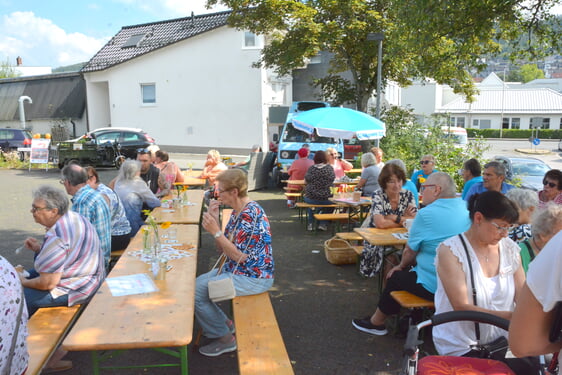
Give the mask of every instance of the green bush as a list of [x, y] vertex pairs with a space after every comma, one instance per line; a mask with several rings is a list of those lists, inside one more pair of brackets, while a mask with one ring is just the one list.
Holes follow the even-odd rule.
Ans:
[[[503, 129], [501, 133], [502, 138], [527, 139], [535, 135], [536, 132], [530, 129]], [[479, 137], [484, 138], [500, 138], [500, 129], [481, 129], [467, 128], [467, 133], [469, 138]], [[562, 130], [558, 129], [540, 129], [539, 132], [539, 139], [562, 139]]]

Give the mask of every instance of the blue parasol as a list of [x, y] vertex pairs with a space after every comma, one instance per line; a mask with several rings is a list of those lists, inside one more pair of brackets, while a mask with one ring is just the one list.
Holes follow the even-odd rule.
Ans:
[[309, 134], [313, 133], [315, 128], [318, 136], [330, 137], [344, 139], [350, 139], [355, 136], [360, 140], [380, 139], [385, 136], [386, 127], [384, 123], [378, 119], [363, 112], [341, 107], [324, 107], [302, 112], [292, 118], [292, 122], [294, 127]]

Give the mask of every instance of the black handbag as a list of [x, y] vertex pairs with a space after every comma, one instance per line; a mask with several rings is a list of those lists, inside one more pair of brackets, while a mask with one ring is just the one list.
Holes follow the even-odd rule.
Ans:
[[[498, 360], [504, 359], [508, 348], [508, 341], [505, 336], [501, 336], [489, 343], [485, 344], [480, 344], [480, 330], [479, 323], [475, 321], [475, 332], [477, 344], [471, 346], [470, 356], [482, 358], [486, 358]], [[470, 273], [471, 286], [472, 288], [473, 304], [477, 306], [476, 292], [473, 271], [467, 247], [462, 234], [458, 234], [466, 254]]]

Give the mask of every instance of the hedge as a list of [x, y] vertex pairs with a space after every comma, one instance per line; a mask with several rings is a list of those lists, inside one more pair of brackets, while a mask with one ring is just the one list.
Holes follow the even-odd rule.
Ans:
[[[502, 138], [506, 138], [527, 139], [531, 137], [536, 135], [536, 131], [528, 129], [503, 129], [502, 134]], [[468, 137], [472, 138], [476, 137], [489, 138], [500, 138], [500, 129], [482, 129], [466, 128]], [[539, 129], [539, 139], [562, 139], [562, 130], [558, 129]]]

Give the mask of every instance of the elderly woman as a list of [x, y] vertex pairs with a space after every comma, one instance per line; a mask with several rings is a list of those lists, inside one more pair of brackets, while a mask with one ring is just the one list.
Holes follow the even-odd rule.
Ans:
[[100, 245], [99, 239], [95, 229], [86, 218], [68, 209], [69, 203], [65, 192], [50, 186], [43, 185], [33, 192], [33, 200], [31, 212], [35, 221], [47, 229], [42, 245], [34, 238], [30, 237], [25, 240], [25, 246], [35, 252], [34, 268], [29, 279], [20, 274], [20, 278], [23, 285], [27, 307], [30, 317], [38, 309], [42, 307], [61, 306], [70, 306], [84, 302], [97, 290], [105, 275], [103, 254]]
[[213, 186], [217, 175], [223, 171], [227, 170], [228, 168], [222, 161], [219, 151], [213, 149], [208, 152], [203, 170], [199, 178], [207, 179], [210, 186]]
[[[334, 170], [331, 165], [327, 164], [327, 154], [323, 151], [320, 150], [315, 153], [314, 158], [314, 164], [307, 171], [304, 179], [306, 183], [304, 198], [305, 203], [317, 205], [327, 205], [334, 204], [329, 199], [332, 195], [330, 190], [335, 178]], [[312, 209], [308, 207], [308, 225], [307, 229], [312, 232], [313, 228], [314, 218], [314, 213]], [[321, 221], [319, 224], [318, 228], [323, 231], [327, 230], [327, 222]], [[316, 212], [332, 212], [333, 208], [320, 209]]]
[[17, 375], [24, 374], [27, 368], [29, 357], [26, 338], [28, 334], [27, 322], [28, 320], [28, 313], [25, 307], [25, 302], [22, 297], [23, 289], [18, 274], [12, 265], [4, 258], [0, 255], [0, 288], [2, 291], [0, 294], [0, 327], [0, 341], [2, 344], [0, 347], [0, 374]]
[[529, 264], [542, 249], [550, 239], [562, 229], [562, 206], [551, 202], [542, 209], [535, 212], [531, 221], [531, 237], [519, 243], [521, 250], [520, 254], [524, 271], [527, 272]]
[[373, 155], [374, 154], [376, 161], [376, 165], [382, 170], [383, 166], [384, 168], [385, 163], [382, 161], [384, 153], [382, 149], [379, 147], [372, 147], [370, 151]]
[[412, 174], [411, 179], [416, 185], [416, 186], [419, 191], [421, 186], [428, 176], [437, 170], [435, 167], [435, 159], [433, 155], [426, 154], [422, 157], [420, 163], [421, 169], [416, 171]]
[[[195, 310], [195, 316], [201, 327], [205, 336], [215, 340], [199, 349], [200, 353], [207, 356], [217, 356], [223, 353], [231, 352], [237, 349], [236, 341], [228, 324], [229, 320], [220, 307], [209, 299], [208, 285], [209, 281], [227, 277], [231, 277], [238, 296], [258, 294], [266, 291], [272, 286], [274, 279], [274, 264], [272, 252], [270, 227], [268, 219], [262, 207], [247, 196], [247, 190], [248, 182], [246, 173], [239, 169], [231, 169], [221, 173], [217, 177], [217, 182], [219, 195], [218, 200], [211, 201], [208, 211], [203, 215], [202, 224], [206, 231], [214, 237], [217, 248], [226, 258], [221, 274], [217, 277], [217, 268], [199, 276], [196, 281]], [[233, 212], [223, 234], [220, 228], [219, 213], [219, 208], [221, 204], [232, 207]]]
[[369, 152], [363, 154], [361, 158], [361, 162], [362, 170], [361, 177], [356, 187], [356, 190], [361, 190], [363, 196], [370, 196], [376, 191], [380, 189], [378, 178], [381, 171], [377, 165], [376, 158], [374, 154]]
[[541, 208], [545, 207], [547, 203], [551, 201], [557, 204], [562, 204], [562, 171], [556, 169], [552, 169], [545, 174], [543, 181], [544, 189], [538, 192], [539, 203], [537, 207]]
[[[489, 191], [471, 196], [468, 206], [471, 225], [467, 231], [444, 241], [437, 249], [436, 267], [438, 276], [438, 283], [435, 299], [436, 314], [451, 311], [480, 311], [489, 313], [510, 320], [517, 297], [525, 279], [517, 244], [507, 237], [510, 227], [518, 220], [518, 207], [501, 193], [496, 191]], [[491, 325], [479, 324], [479, 331], [475, 327], [475, 323], [453, 322], [433, 328], [433, 337], [435, 346], [440, 355], [469, 356], [479, 356], [479, 351], [471, 350], [471, 346], [479, 342], [486, 344], [506, 335], [505, 331]], [[522, 365], [523, 359], [504, 360], [517, 374], [531, 374], [528, 368], [524, 370], [514, 368]]]
[[169, 160], [169, 154], [165, 151], [159, 150], [155, 152], [154, 165], [158, 168], [160, 172], [159, 177], [159, 186], [161, 186], [161, 191], [159, 192], [163, 195], [168, 195], [172, 186], [175, 182], [184, 182], [184, 177], [180, 168], [173, 162]]
[[102, 194], [110, 209], [111, 215], [111, 251], [123, 250], [128, 246], [131, 236], [131, 227], [126, 215], [123, 205], [117, 194], [111, 189], [99, 181], [99, 177], [95, 168], [91, 166], [88, 166], [84, 168], [88, 175], [88, 185]]
[[[403, 188], [412, 192], [415, 201], [416, 207], [419, 207], [419, 203], [418, 190], [416, 186], [410, 179], [406, 179], [404, 182]], [[386, 162], [386, 164], [394, 164], [398, 166], [404, 171], [404, 172], [406, 176], [407, 170], [407, 169], [404, 162], [400, 159], [391, 159]]]
[[511, 229], [508, 235], [509, 238], [518, 243], [531, 237], [531, 218], [538, 204], [538, 198], [536, 192], [526, 189], [517, 188], [507, 191], [506, 196], [517, 205], [519, 217], [517, 223], [519, 225]]
[[115, 191], [122, 203], [125, 210], [126, 215], [131, 227], [130, 237], [133, 237], [144, 223], [142, 215], [143, 205], [150, 210], [161, 205], [160, 201], [152, 192], [140, 177], [140, 163], [135, 160], [126, 160], [123, 164], [115, 181]]
[[[383, 168], [378, 178], [381, 190], [376, 191], [373, 195], [371, 208], [369, 218], [369, 226], [379, 228], [397, 228], [402, 227], [405, 220], [415, 217], [417, 210], [413, 195], [410, 191], [403, 189], [403, 185], [406, 178], [404, 170], [397, 165], [387, 163]], [[381, 270], [382, 262], [386, 248], [383, 246], [374, 246], [366, 242], [362, 253], [360, 267], [360, 273], [364, 276], [369, 277], [373, 277]]]
[[340, 159], [338, 151], [333, 148], [329, 148], [326, 150], [327, 164], [331, 165], [334, 171], [336, 179], [342, 179], [345, 175], [345, 171], [351, 170], [353, 167], [353, 165], [344, 159]]
[[[309, 168], [314, 164], [313, 160], [308, 158], [309, 153], [309, 149], [303, 147], [297, 151], [298, 158], [291, 165], [287, 172], [289, 175], [289, 180], [304, 180], [305, 175]], [[290, 184], [286, 185], [294, 191], [299, 191], [303, 190], [303, 185]], [[294, 208], [295, 204], [295, 198], [291, 198], [293, 199], [288, 199], [287, 203], [289, 208]]]

